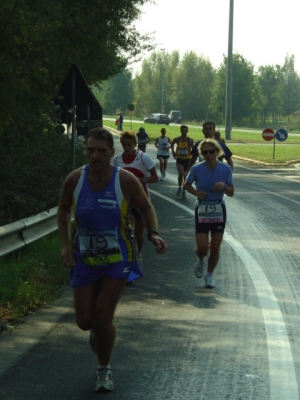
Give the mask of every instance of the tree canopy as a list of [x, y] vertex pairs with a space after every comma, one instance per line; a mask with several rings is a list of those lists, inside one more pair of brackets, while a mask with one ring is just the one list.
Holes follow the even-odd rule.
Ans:
[[[28, 216], [55, 206], [58, 200], [58, 194], [62, 179], [67, 175], [70, 169], [70, 147], [66, 136], [56, 135], [57, 116], [54, 100], [72, 64], [76, 64], [81, 71], [86, 81], [90, 85], [99, 81], [104, 81], [122, 71], [129, 62], [140, 58], [144, 51], [152, 48], [150, 36], [138, 33], [133, 24], [140, 14], [140, 7], [149, 0], [1, 0], [0, 5], [0, 76], [1, 83], [0, 100], [0, 167], [3, 174], [0, 184], [0, 225]], [[83, 149], [79, 146], [77, 153], [77, 166], [82, 164]]]
[[2, 0], [0, 4], [0, 76], [2, 89], [0, 95], [0, 133], [6, 130], [12, 123], [24, 128], [28, 123], [28, 115], [34, 114], [36, 119], [41, 114], [49, 112], [49, 105], [55, 96], [72, 63], [76, 64], [82, 72], [88, 84], [107, 79], [120, 71], [129, 61], [140, 57], [143, 51], [151, 49], [151, 38], [136, 31], [132, 23], [140, 14], [140, 8], [147, 0], [54, 0], [50, 2], [45, 0]]

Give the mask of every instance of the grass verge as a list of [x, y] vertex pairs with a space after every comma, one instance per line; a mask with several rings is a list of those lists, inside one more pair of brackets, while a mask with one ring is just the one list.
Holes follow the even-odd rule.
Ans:
[[[273, 141], [267, 142], [263, 139], [260, 133], [233, 130], [231, 136], [231, 140], [227, 140], [226, 143], [234, 155], [262, 162], [283, 164], [288, 162], [300, 160], [300, 135], [288, 137], [288, 139], [284, 142], [275, 141], [275, 156], [273, 159]], [[179, 126], [172, 126], [149, 124], [124, 122], [123, 125], [124, 130], [132, 129], [136, 133], [141, 126], [144, 126], [153, 144], [158, 136], [160, 136], [160, 128], [165, 127], [168, 135], [171, 140], [180, 135]], [[203, 137], [202, 131], [198, 128], [190, 128], [188, 135], [196, 141], [202, 139]], [[112, 128], [116, 128], [113, 121], [104, 120], [104, 125]], [[221, 131], [222, 136], [225, 137], [225, 133]]]
[[33, 243], [19, 252], [0, 258], [0, 272], [1, 276], [0, 285], [0, 331], [13, 329], [12, 325], [21, 317], [33, 312], [36, 308], [44, 305], [48, 302], [60, 296], [60, 288], [68, 282], [69, 271], [63, 267], [60, 258], [60, 241], [57, 232]]

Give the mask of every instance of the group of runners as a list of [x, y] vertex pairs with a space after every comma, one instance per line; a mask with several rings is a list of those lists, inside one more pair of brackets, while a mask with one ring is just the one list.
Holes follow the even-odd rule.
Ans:
[[[114, 387], [110, 363], [116, 335], [114, 320], [115, 310], [126, 284], [130, 281], [143, 276], [141, 253], [146, 229], [148, 239], [155, 247], [157, 254], [163, 254], [167, 249], [166, 242], [159, 236], [157, 216], [151, 203], [147, 184], [159, 181], [154, 162], [146, 152], [146, 144], [150, 140], [145, 131], [140, 130], [138, 135], [131, 131], [121, 131], [120, 140], [123, 150], [122, 154], [115, 155], [113, 134], [102, 128], [94, 128], [88, 134], [86, 140], [87, 165], [72, 171], [64, 182], [60, 197], [57, 220], [62, 244], [61, 258], [64, 266], [70, 269], [70, 284], [73, 289], [75, 314], [76, 323], [81, 330], [90, 330], [90, 344], [98, 359], [96, 370], [95, 391], [112, 391]], [[157, 157], [160, 163], [161, 181], [165, 178], [170, 149], [175, 159], [178, 175], [178, 188], [176, 194], [185, 198], [186, 191], [196, 197], [195, 218], [195, 229], [197, 261], [195, 267], [196, 278], [202, 278], [205, 267], [205, 259], [209, 252], [205, 277], [205, 287], [215, 288], [213, 272], [218, 262], [220, 249], [226, 222], [226, 209], [223, 195], [234, 196], [231, 153], [224, 143], [214, 139], [215, 124], [207, 121], [203, 126], [204, 140], [195, 143], [188, 135], [188, 126], [182, 125], [180, 129], [181, 135], [171, 141], [166, 135], [166, 128], [161, 128], [161, 136], [156, 139]], [[205, 161], [194, 165], [200, 154]], [[224, 156], [228, 163], [221, 162]], [[75, 221], [71, 224], [72, 212]]]

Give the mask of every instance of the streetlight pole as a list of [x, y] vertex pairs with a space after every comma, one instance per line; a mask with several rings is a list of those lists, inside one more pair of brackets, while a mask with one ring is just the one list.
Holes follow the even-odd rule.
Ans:
[[161, 108], [161, 112], [164, 113], [164, 59], [165, 49], [161, 49], [162, 53], [162, 93]]
[[226, 89], [225, 112], [225, 137], [228, 141], [231, 139], [232, 121], [232, 81], [233, 59], [232, 55], [233, 39], [233, 18], [234, 0], [230, 0], [229, 24], [228, 48], [227, 65], [227, 74]]

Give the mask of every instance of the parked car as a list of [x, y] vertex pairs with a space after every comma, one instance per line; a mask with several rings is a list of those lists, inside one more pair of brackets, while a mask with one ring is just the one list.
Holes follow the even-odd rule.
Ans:
[[170, 122], [167, 114], [154, 113], [149, 116], [145, 118], [144, 119], [144, 123], [145, 123], [164, 124], [169, 125]]
[[176, 110], [172, 110], [172, 112], [171, 110], [168, 116], [170, 121], [170, 122], [174, 122], [181, 123], [182, 121], [182, 116], [181, 112]]

